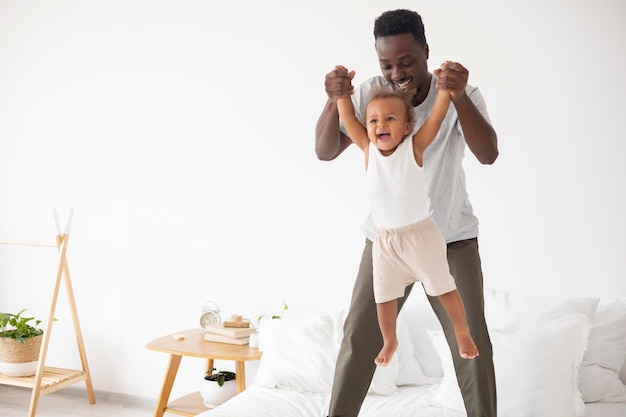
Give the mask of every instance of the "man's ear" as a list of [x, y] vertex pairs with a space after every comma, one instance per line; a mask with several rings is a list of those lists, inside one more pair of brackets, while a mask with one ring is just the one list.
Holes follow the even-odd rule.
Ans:
[[424, 56], [427, 61], [429, 57], [429, 47], [427, 42], [424, 46]]

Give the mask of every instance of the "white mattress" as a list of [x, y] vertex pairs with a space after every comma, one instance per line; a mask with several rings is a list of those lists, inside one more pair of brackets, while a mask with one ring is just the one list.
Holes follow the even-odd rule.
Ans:
[[[242, 393], [213, 410], [197, 415], [201, 417], [325, 417], [328, 410], [329, 396], [318, 394], [303, 394], [298, 392], [281, 389], [272, 389], [253, 386]], [[391, 396], [367, 395], [359, 417], [465, 417], [465, 414], [442, 408], [433, 407], [428, 405], [428, 398], [431, 394], [428, 391], [429, 386], [404, 386], [399, 388], [397, 393]], [[607, 403], [592, 403], [586, 405], [585, 417], [626, 417], [626, 403], [611, 404]]]

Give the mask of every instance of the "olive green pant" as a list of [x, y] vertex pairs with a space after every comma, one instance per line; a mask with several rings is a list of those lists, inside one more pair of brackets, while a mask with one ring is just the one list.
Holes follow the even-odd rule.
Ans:
[[[468, 417], [496, 417], [496, 387], [491, 343], [484, 316], [483, 280], [477, 238], [447, 244], [448, 262], [459, 292], [463, 301], [471, 334], [480, 353], [477, 358], [470, 360], [462, 359], [459, 355], [452, 324], [437, 297], [427, 297], [441, 324], [451, 350], [457, 378], [464, 401]], [[354, 286], [350, 308], [344, 326], [344, 335], [337, 361], [329, 410], [329, 417], [357, 417], [375, 370], [374, 359], [382, 347], [383, 342], [378, 323], [373, 291], [372, 254], [372, 241], [366, 240], [358, 275]], [[407, 287], [403, 298], [398, 299], [398, 305], [401, 309], [412, 288], [412, 286]]]

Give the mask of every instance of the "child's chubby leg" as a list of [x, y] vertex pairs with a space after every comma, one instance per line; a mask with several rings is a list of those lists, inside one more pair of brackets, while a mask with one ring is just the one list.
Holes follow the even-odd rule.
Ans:
[[377, 312], [379, 324], [383, 339], [383, 346], [374, 361], [378, 366], [385, 366], [389, 364], [398, 346], [398, 342], [396, 332], [396, 325], [398, 310], [396, 299], [390, 301], [381, 303], [377, 303]]
[[460, 356], [465, 359], [472, 359], [478, 356], [479, 354], [478, 350], [472, 338], [467, 324], [465, 312], [463, 304], [457, 289], [452, 291], [441, 295], [440, 294], [439, 299], [444, 307], [452, 322], [459, 349]]

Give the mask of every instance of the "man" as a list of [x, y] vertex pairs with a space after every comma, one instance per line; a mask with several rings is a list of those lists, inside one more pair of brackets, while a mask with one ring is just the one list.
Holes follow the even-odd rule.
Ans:
[[[376, 19], [374, 26], [375, 47], [382, 74], [365, 81], [354, 92], [352, 98], [357, 115], [362, 120], [369, 92], [373, 87], [382, 86], [414, 92], [413, 101], [417, 129], [430, 114], [438, 88], [450, 91], [453, 105], [443, 122], [439, 134], [424, 154], [424, 164], [434, 221], [446, 238], [449, 265], [465, 307], [469, 328], [481, 356], [469, 361], [459, 357], [452, 325], [437, 297], [427, 297], [443, 327], [452, 355], [468, 417], [496, 417], [496, 390], [491, 344], [484, 317], [482, 272], [478, 246], [478, 223], [467, 195], [462, 164], [466, 145], [482, 164], [492, 164], [498, 156], [497, 136], [489, 121], [484, 99], [478, 89], [467, 85], [468, 72], [461, 64], [453, 62], [442, 70], [435, 70], [436, 78], [427, 70], [429, 52], [420, 15], [412, 11], [401, 9], [385, 12]], [[363, 225], [367, 237], [349, 311], [344, 327], [344, 336], [337, 362], [329, 412], [329, 417], [357, 417], [375, 369], [374, 359], [382, 346], [382, 338], [378, 325], [372, 285], [372, 241], [375, 232], [370, 218]], [[351, 76], [344, 67], [339, 66], [326, 75], [325, 86], [329, 98], [319, 118], [316, 128], [316, 154], [320, 160], [333, 160], [352, 143], [340, 126], [336, 98], [352, 94]], [[410, 285], [398, 304], [400, 309], [412, 289]]]

